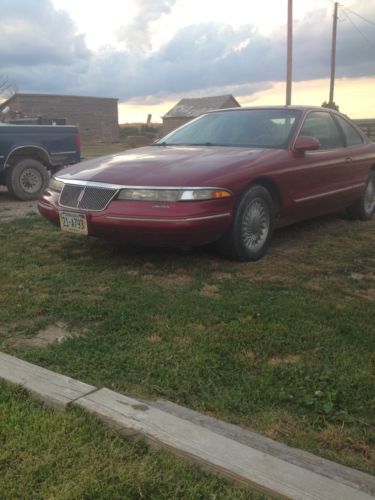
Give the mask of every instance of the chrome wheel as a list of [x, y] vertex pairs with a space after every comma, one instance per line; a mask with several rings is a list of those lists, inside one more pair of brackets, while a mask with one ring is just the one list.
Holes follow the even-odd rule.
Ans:
[[242, 194], [234, 211], [234, 216], [230, 228], [221, 238], [218, 242], [219, 251], [225, 256], [240, 261], [256, 261], [262, 258], [266, 253], [269, 246], [273, 231], [276, 209], [272, 198], [269, 191], [263, 186], [259, 185], [252, 185]]
[[262, 248], [266, 241], [270, 230], [270, 214], [267, 206], [262, 199], [255, 199], [250, 203], [249, 203], [244, 212], [242, 222], [241, 233], [242, 241], [245, 247], [253, 252], [257, 252]]
[[375, 180], [373, 175], [368, 182], [364, 196], [364, 209], [367, 214], [371, 215], [375, 210]]
[[36, 169], [30, 168], [25, 168], [20, 176], [19, 180], [21, 188], [27, 193], [35, 193], [39, 192], [42, 188], [43, 184], [43, 180], [40, 174]]

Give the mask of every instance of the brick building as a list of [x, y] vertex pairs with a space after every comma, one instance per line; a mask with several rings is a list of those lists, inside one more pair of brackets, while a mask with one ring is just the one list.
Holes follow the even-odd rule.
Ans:
[[217, 109], [240, 107], [240, 105], [236, 99], [231, 95], [224, 95], [222, 96], [217, 96], [198, 98], [183, 98], [169, 111], [162, 117], [163, 121], [163, 135], [164, 135], [204, 113]]
[[77, 96], [22, 93], [17, 93], [9, 99], [0, 104], [0, 112], [8, 107], [6, 118], [41, 118], [44, 120], [65, 120], [67, 125], [79, 125], [81, 137], [83, 143], [107, 142], [115, 142], [119, 140], [118, 114], [118, 99], [112, 98]]

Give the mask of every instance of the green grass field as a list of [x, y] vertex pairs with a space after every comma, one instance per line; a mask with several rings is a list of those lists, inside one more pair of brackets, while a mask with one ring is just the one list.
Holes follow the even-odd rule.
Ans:
[[[335, 216], [326, 217], [278, 231], [266, 258], [256, 263], [234, 263], [220, 259], [213, 249], [198, 249], [185, 253], [175, 250], [125, 247], [99, 240], [62, 233], [35, 215], [27, 219], [1, 224], [0, 350], [100, 387], [105, 386], [131, 396], [146, 398], [165, 398], [365, 471], [374, 472], [374, 377], [375, 221], [362, 223]], [[73, 336], [63, 342], [39, 348], [30, 341], [47, 326], [61, 324]]]
[[260, 499], [265, 497], [229, 485], [223, 480], [204, 472], [192, 465], [165, 452], [149, 449], [143, 442], [129, 442], [88, 415], [76, 409], [69, 409], [63, 413], [54, 413], [32, 399], [22, 390], [8, 386], [0, 381], [0, 499], [7, 499], [97, 499], [239, 499]]

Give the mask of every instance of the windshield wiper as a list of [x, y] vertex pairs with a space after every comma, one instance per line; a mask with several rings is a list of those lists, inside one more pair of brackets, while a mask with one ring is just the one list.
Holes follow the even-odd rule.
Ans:
[[213, 146], [217, 145], [211, 142], [204, 142], [202, 143], [198, 143], [190, 144], [193, 146]]

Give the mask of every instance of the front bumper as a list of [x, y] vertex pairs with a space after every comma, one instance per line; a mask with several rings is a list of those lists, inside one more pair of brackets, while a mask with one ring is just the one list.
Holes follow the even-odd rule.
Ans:
[[38, 202], [39, 213], [55, 225], [60, 226], [59, 217], [59, 211], [86, 214], [88, 235], [120, 240], [131, 243], [147, 245], [164, 246], [195, 246], [210, 243], [217, 240], [229, 229], [232, 220], [233, 198], [227, 199], [166, 203], [144, 202], [113, 200], [104, 210], [98, 211], [65, 208], [59, 205], [59, 193], [48, 189], [41, 196]]

